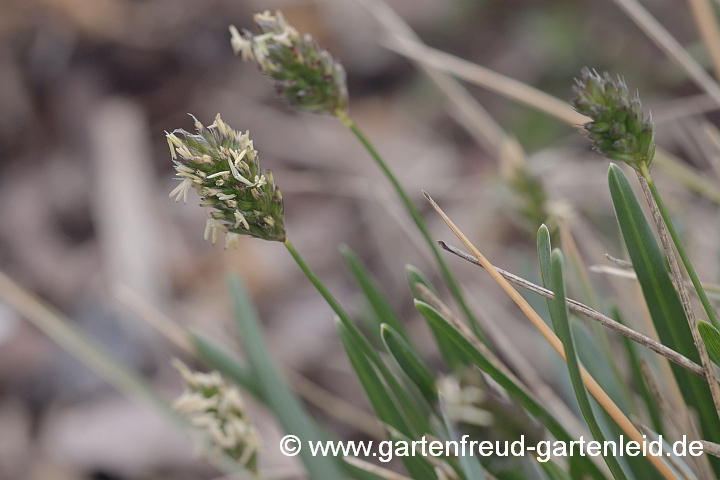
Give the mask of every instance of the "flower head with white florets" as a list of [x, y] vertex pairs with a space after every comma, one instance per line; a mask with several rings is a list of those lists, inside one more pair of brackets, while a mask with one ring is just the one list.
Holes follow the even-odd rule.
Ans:
[[299, 109], [332, 114], [345, 109], [348, 101], [348, 92], [346, 84], [346, 76], [343, 66], [332, 57], [328, 51], [320, 47], [309, 34], [301, 34], [286, 22], [281, 12], [277, 12], [273, 15], [268, 11], [254, 15], [254, 20], [261, 33], [256, 35], [247, 30], [239, 32], [234, 26], [230, 26], [231, 44], [235, 53], [245, 61], [253, 61], [258, 65], [262, 72], [271, 78], [279, 95], [285, 98], [294, 106]]
[[247, 235], [268, 240], [285, 241], [283, 197], [270, 170], [261, 171], [257, 153], [248, 132], [242, 133], [233, 129], [224, 122], [218, 113], [213, 124], [206, 127], [195, 119], [196, 134], [192, 134], [184, 130], [176, 130], [166, 135], [177, 176], [181, 183], [169, 194], [178, 202], [181, 198], [186, 204], [190, 187], [202, 197], [202, 206], [213, 209], [205, 230], [205, 239], [211, 238], [214, 245], [218, 231], [226, 232], [226, 247], [234, 245], [239, 235]]
[[203, 447], [201, 452], [207, 456], [217, 458], [226, 454], [253, 472], [257, 472], [256, 456], [261, 443], [256, 430], [248, 419], [245, 404], [239, 390], [232, 386], [228, 386], [217, 371], [205, 373], [191, 371], [181, 360], [174, 359], [173, 364], [181, 374], [186, 384], [186, 389], [173, 403], [173, 409], [188, 419], [192, 425], [208, 433], [210, 444]]

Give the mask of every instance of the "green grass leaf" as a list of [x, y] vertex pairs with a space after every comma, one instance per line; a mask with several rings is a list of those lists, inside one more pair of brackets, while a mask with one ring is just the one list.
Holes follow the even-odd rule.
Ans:
[[[573, 322], [571, 317], [575, 339], [578, 346], [578, 351], [582, 361], [588, 370], [613, 400], [627, 415], [631, 414], [631, 403], [627, 391], [614, 374], [614, 367], [604, 350], [600, 346], [600, 342], [584, 324], [577, 322]], [[543, 286], [548, 289], [552, 290], [551, 266], [551, 252], [552, 248], [550, 234], [546, 226], [542, 225], [539, 229], [537, 235], [537, 252]], [[555, 301], [546, 298], [553, 329], [556, 322], [555, 315]]]
[[[458, 354], [453, 344], [448, 342], [446, 338], [436, 332], [433, 326], [430, 325], [431, 332], [435, 340], [442, 357], [450, 371], [458, 371], [468, 364], [463, 356]], [[408, 264], [406, 267], [406, 275], [410, 289], [414, 298], [421, 301], [426, 301], [421, 295], [417, 288], [417, 284], [422, 284], [439, 298], [437, 291], [429, 280], [420, 270], [413, 266]]]
[[[483, 480], [486, 478], [484, 469], [480, 461], [476, 455], [462, 455], [461, 451], [458, 460], [459, 465], [466, 480]], [[442, 398], [440, 401], [441, 406], [440, 407], [444, 424], [449, 436], [450, 440], [460, 443], [461, 439], [459, 437], [453, 424], [447, 413], [447, 411], [443, 404]]]
[[347, 245], [341, 245], [340, 251], [349, 270], [358, 287], [362, 290], [375, 316], [376, 322], [376, 331], [379, 335], [381, 323], [389, 324], [398, 334], [402, 335], [405, 339], [409, 338], [405, 329], [401, 321], [395, 313], [386, 297], [377, 283], [358, 257]]
[[[541, 277], [543, 284], [547, 289], [551, 282], [551, 253], [552, 249], [550, 233], [546, 225], [542, 224], [538, 230], [537, 235], [537, 254], [540, 267]], [[554, 311], [554, 302], [549, 299], [547, 301], [549, 309], [551, 313]]]
[[416, 287], [416, 284], [420, 283], [430, 290], [437, 296], [439, 295], [437, 291], [428, 278], [417, 268], [412, 265], [408, 264], [405, 266], [406, 276], [407, 280], [412, 294], [414, 298], [421, 298], [419, 293]]
[[238, 359], [211, 341], [194, 332], [190, 334], [194, 346], [202, 361], [225, 376], [231, 379], [263, 403], [266, 403], [264, 393], [252, 368], [243, 366]]
[[554, 462], [551, 459], [545, 462], [538, 462], [545, 473], [546, 473], [550, 480], [572, 480], [573, 478], [570, 474], [565, 471]]
[[[244, 287], [236, 276], [231, 276], [229, 282], [235, 313], [236, 322], [242, 339], [243, 348], [267, 405], [274, 412], [277, 419], [287, 433], [298, 436], [304, 443], [311, 442], [325, 441], [326, 437], [304, 408], [276, 367], [268, 352], [268, 348], [256, 312]], [[345, 478], [339, 459], [312, 455], [309, 448], [304, 448], [298, 453], [312, 479], [333, 480]]]
[[[669, 276], [664, 255], [657, 243], [639, 204], [632, 191], [626, 177], [620, 168], [612, 163], [608, 173], [609, 185], [616, 216], [626, 246], [654, 324], [662, 343], [684, 355], [699, 364], [700, 360], [681, 302]], [[714, 407], [709, 387], [705, 381], [675, 364], [670, 365], [687, 404], [696, 409], [700, 417], [700, 424], [705, 437], [714, 442], [720, 442], [720, 421]], [[720, 475], [720, 458], [710, 458], [716, 473]]]
[[418, 388], [428, 403], [433, 404], [437, 399], [436, 379], [433, 373], [424, 361], [399, 333], [390, 326], [384, 323], [381, 327], [381, 333], [384, 344], [388, 352], [395, 361], [399, 367]]
[[[381, 421], [389, 425], [408, 438], [416, 438], [415, 433], [411, 429], [405, 415], [400, 407], [391, 390], [387, 387], [378, 374], [372, 362], [366, 356], [361, 345], [359, 345], [355, 337], [341, 321], [336, 321], [336, 327], [350, 362], [376, 414]], [[403, 457], [404, 464], [413, 478], [427, 478], [436, 479], [432, 466], [422, 457]]]
[[704, 342], [711, 360], [718, 365], [720, 365], [720, 332], [714, 326], [707, 322], [703, 321], [698, 321], [698, 330]]
[[[503, 387], [513, 399], [544, 425], [556, 439], [565, 442], [574, 440], [558, 420], [529, 394], [527, 390], [494, 363], [442, 317], [442, 315], [426, 303], [416, 300], [415, 305], [418, 310], [426, 319], [443, 337], [454, 344], [456, 348]], [[575, 472], [590, 476], [596, 479], [606, 478], [596, 465], [588, 457], [574, 456], [569, 459]]]
[[[563, 258], [561, 252], [557, 249], [552, 252], [551, 261], [551, 273], [553, 289], [555, 296], [555, 314], [553, 318], [556, 333], [563, 343], [569, 372], [574, 392], [582, 413], [594, 439], [604, 445], [605, 437], [594, 415], [582, 378], [581, 369], [576, 352], [574, 339], [569, 320], [569, 314], [566, 301]], [[618, 462], [614, 456], [605, 456], [604, 458], [613, 475], [616, 480], [627, 480], [626, 476]]]

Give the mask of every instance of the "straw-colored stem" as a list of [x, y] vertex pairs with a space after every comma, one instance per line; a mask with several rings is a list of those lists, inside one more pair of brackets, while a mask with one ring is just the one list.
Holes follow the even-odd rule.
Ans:
[[[697, 375], [705, 379], [705, 372], [703, 367], [679, 353], [643, 334], [636, 331], [573, 299], [567, 299], [569, 309], [596, 321], [604, 326], [625, 336]], [[496, 267], [497, 271], [510, 282], [554, 301], [555, 296], [553, 292], [514, 274]], [[478, 266], [482, 266], [474, 257], [439, 240], [440, 245], [446, 250]]]
[[648, 37], [685, 71], [694, 83], [712, 97], [713, 101], [720, 104], [720, 86], [703, 68], [659, 22], [636, 0], [614, 0]]
[[588, 118], [572, 109], [568, 103], [522, 82], [498, 73], [485, 67], [406, 38], [395, 36], [384, 42], [387, 48], [399, 54], [442, 72], [448, 73], [469, 82], [483, 87], [504, 97], [508, 98], [532, 108], [546, 113], [567, 124], [579, 126], [587, 122]]
[[348, 115], [342, 110], [338, 110], [336, 114], [361, 142], [389, 181], [402, 201], [405, 207], [430, 249], [439, 267], [449, 289], [476, 335], [484, 341], [484, 336], [479, 329], [475, 318], [467, 304], [460, 287], [457, 281], [442, 256], [431, 236], [423, 217], [395, 175], [371, 142]]
[[688, 0], [696, 24], [707, 49], [712, 63], [716, 78], [720, 79], [720, 32], [715, 11], [709, 0]]
[[[425, 65], [420, 61], [415, 61], [417, 67], [425, 73], [428, 77], [447, 98], [449, 111], [462, 127], [484, 148], [493, 154], [499, 152], [508, 135], [497, 122], [468, 91], [453, 77], [436, 69]], [[357, 0], [377, 21], [382, 28], [389, 34], [420, 43], [420, 38], [404, 20], [383, 0]]]
[[[428, 68], [453, 75], [464, 80], [487, 89], [516, 102], [523, 104], [549, 115], [573, 127], [579, 127], [591, 119], [576, 112], [568, 103], [531, 86], [463, 59], [427, 46], [416, 40], [405, 37], [395, 37], [385, 43], [388, 48]], [[698, 173], [669, 152], [658, 147], [653, 164], [691, 190], [720, 205], [720, 189], [711, 181]]]
[[720, 457], [720, 445], [717, 444], [712, 442], [700, 440], [703, 445], [703, 448], [704, 452], [717, 457]]
[[[432, 199], [426, 192], [426, 197], [454, 233], [468, 249], [483, 267], [517, 305], [563, 360], [567, 362], [563, 343], [529, 304], [496, 269], [472, 243]], [[597, 401], [628, 436], [640, 444], [644, 444], [645, 440], [642, 434], [617, 406], [592, 376], [581, 365], [581, 374], [584, 385]], [[651, 455], [647, 458], [667, 480], [678, 480], [661, 456]]]

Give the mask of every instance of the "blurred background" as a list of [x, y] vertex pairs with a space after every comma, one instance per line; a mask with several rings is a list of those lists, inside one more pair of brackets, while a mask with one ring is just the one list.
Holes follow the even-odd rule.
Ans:
[[[196, 329], [237, 352], [225, 282], [227, 270], [241, 274], [254, 297], [276, 362], [367, 412], [367, 403], [341, 349], [328, 307], [279, 244], [245, 238], [236, 251], [202, 241], [206, 214], [193, 191], [186, 207], [167, 198], [175, 183], [164, 132], [193, 126], [190, 112], [207, 126], [218, 112], [234, 129], [249, 129], [264, 168], [272, 168], [285, 197], [286, 225], [295, 245], [361, 324], [367, 312], [336, 248], [347, 243], [368, 266], [432, 362], [442, 368], [429, 336], [413, 307], [404, 274], [405, 263], [417, 266], [440, 285], [439, 274], [391, 188], [353, 136], [335, 118], [292, 112], [252, 65], [242, 63], [230, 49], [228, 24], [251, 28], [253, 12], [279, 8], [298, 30], [311, 33], [343, 63], [348, 75], [351, 114], [369, 135], [422, 208], [436, 238], [452, 241], [451, 234], [421, 200], [420, 189], [429, 190], [494, 264], [537, 281], [534, 233], [546, 212], [561, 216], [574, 234], [586, 265], [603, 264], [605, 252], [623, 257], [606, 182], [607, 161], [589, 152], [587, 142], [570, 126], [473, 85], [467, 89], [503, 130], [516, 138], [529, 155], [524, 168], [543, 195], [531, 198], [515, 181], [513, 165], [461, 125], [443, 94], [411, 62], [383, 47], [381, 23], [357, 1], [175, 0], [2, 0], [0, 8], [0, 269], [18, 282], [66, 314], [117, 359], [144, 376], [168, 400], [181, 392], [180, 380], [169, 359], [181, 353], [118, 300], [118, 290], [133, 293], [185, 327]], [[658, 143], [717, 185], [720, 162], [713, 105], [611, 0], [386, 0], [426, 43], [565, 99], [582, 66], [623, 74], [632, 89], [637, 88], [658, 121]], [[0, 302], [0, 479], [214, 479], [222, 473], [195, 455], [189, 439], [150, 407], [124, 398], [4, 304]], [[555, 357], [481, 270], [454, 258], [449, 259], [478, 311], [510, 333], [549, 382], [570, 395], [570, 386], [557, 381]], [[656, 175], [689, 245], [702, 279], [718, 281], [718, 207], [661, 171]], [[676, 0], [647, 0], [645, 6], [704, 66], [709, 64], [687, 4]], [[274, 446], [283, 433], [261, 406], [251, 404], [253, 419], [266, 443], [260, 465], [292, 471], [298, 463], [280, 456]], [[633, 316], [647, 316], [633, 281], [592, 273], [590, 280], [609, 295], [623, 296], [636, 306]], [[363, 437], [354, 428], [310, 406], [321, 422], [342, 438]]]

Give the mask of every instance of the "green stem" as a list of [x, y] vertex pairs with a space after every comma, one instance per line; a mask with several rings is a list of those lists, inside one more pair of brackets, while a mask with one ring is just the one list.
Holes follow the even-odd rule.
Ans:
[[486, 343], [485, 337], [481, 331], [474, 316], [466, 302], [456, 279], [445, 262], [426, 225], [424, 219], [397, 178], [370, 141], [347, 114], [342, 110], [338, 110], [336, 114], [361, 142], [391, 183], [433, 254], [440, 268], [441, 272], [450, 291], [466, 317], [476, 336]]
[[298, 265], [303, 271], [307, 277], [327, 302], [344, 324], [353, 324], [350, 318], [339, 303], [329, 291], [321, 280], [318, 278], [293, 245], [290, 240], [286, 238], [284, 244], [287, 249]]
[[682, 242], [676, 230], [662, 199], [655, 185], [648, 168], [643, 166], [640, 171], [647, 182], [653, 197], [657, 203], [658, 209], [665, 223], [679, 255], [690, 277], [692, 283], [711, 322], [716, 328], [720, 329], [720, 323], [715, 313], [712, 305], [706, 294], [701, 282], [698, 277], [688, 255], [685, 250]]
[[[311, 282], [328, 303], [364, 353], [374, 364], [394, 394], [408, 419], [415, 424], [428, 422], [426, 418], [423, 420], [422, 414], [402, 386], [392, 374], [378, 353], [355, 325], [339, 303], [305, 261], [287, 237], [283, 243], [295, 261]], [[429, 425], [423, 429], [429, 431]]]

